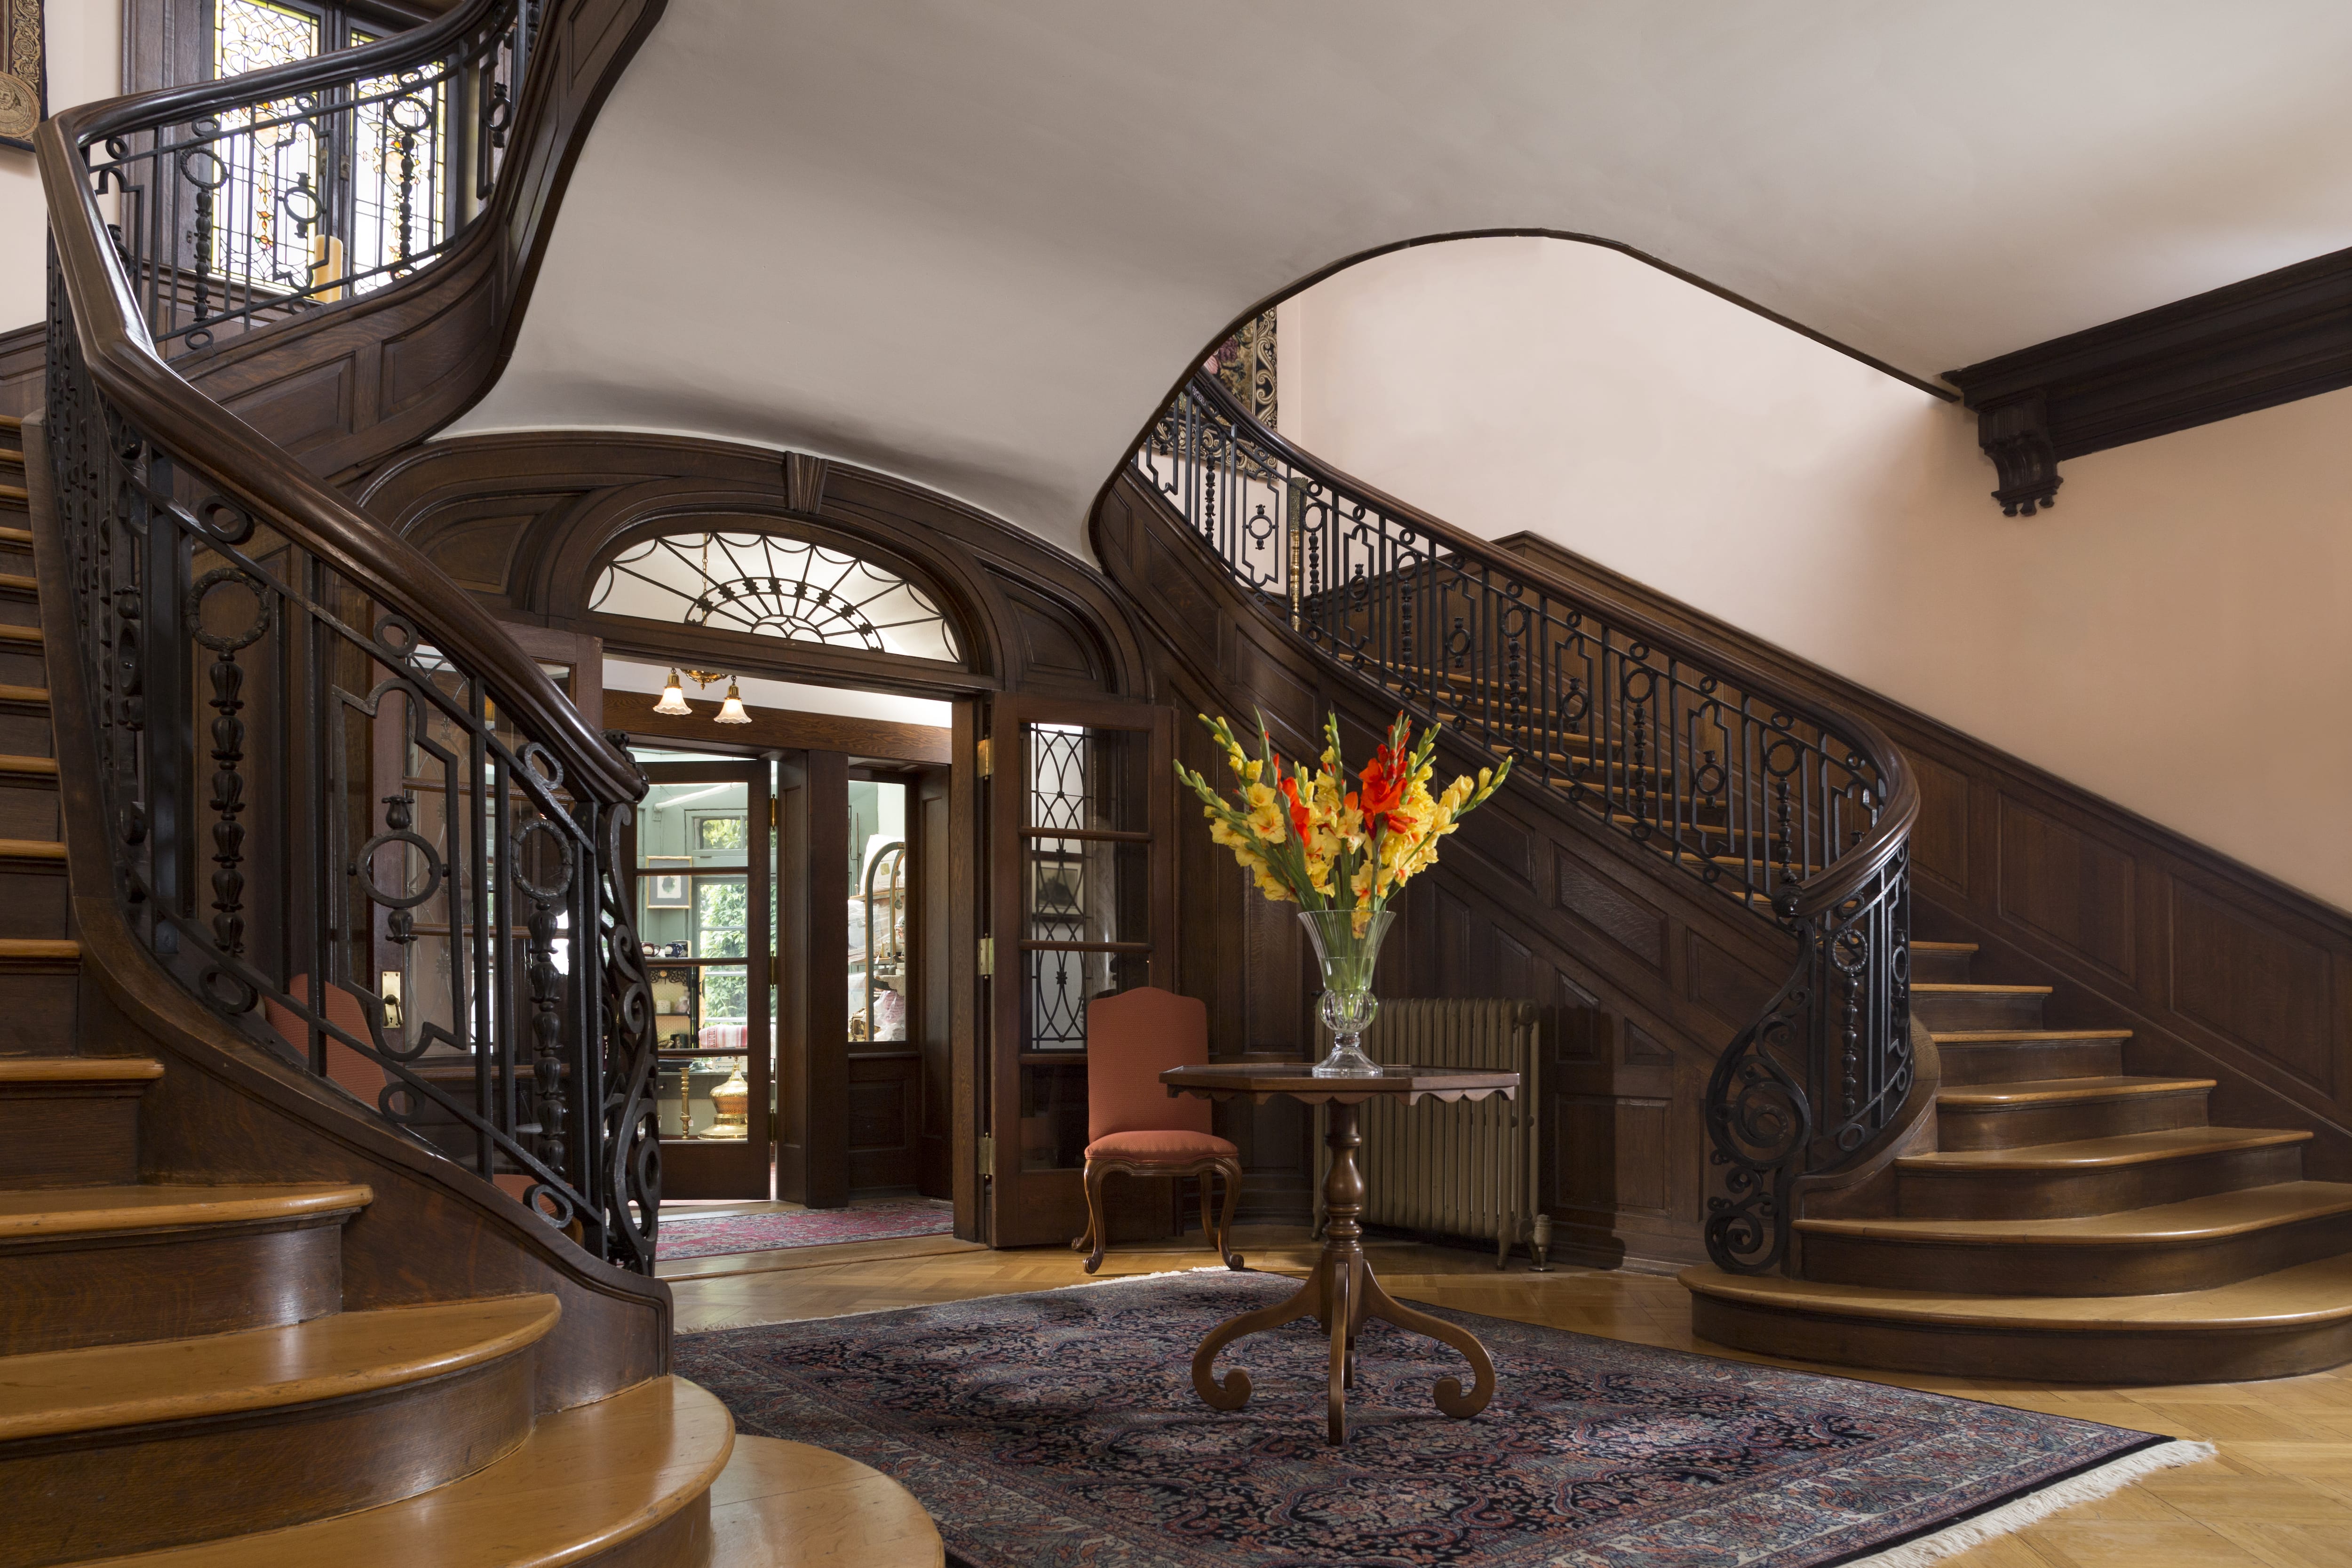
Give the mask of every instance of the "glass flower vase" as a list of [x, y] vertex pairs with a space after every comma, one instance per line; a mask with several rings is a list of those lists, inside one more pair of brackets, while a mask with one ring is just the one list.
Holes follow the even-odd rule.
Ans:
[[1381, 910], [1360, 918], [1353, 910], [1302, 910], [1299, 917], [1308, 931], [1325, 984], [1318, 1014], [1332, 1034], [1330, 1052], [1311, 1069], [1315, 1077], [1379, 1077], [1383, 1069], [1361, 1049], [1360, 1037], [1379, 1010], [1370, 988], [1379, 951], [1393, 918], [1391, 912]]

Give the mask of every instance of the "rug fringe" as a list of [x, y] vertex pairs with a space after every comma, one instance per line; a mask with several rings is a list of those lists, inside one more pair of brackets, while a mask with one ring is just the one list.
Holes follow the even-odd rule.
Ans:
[[2137, 1451], [1931, 1534], [1846, 1563], [1843, 1568], [1923, 1568], [2077, 1505], [2105, 1498], [2142, 1477], [2162, 1469], [2200, 1462], [2216, 1457], [2213, 1444], [2178, 1440]]

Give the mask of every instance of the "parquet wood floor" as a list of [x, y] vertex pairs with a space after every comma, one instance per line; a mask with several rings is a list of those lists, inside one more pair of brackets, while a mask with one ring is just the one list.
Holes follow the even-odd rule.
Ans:
[[[2273, 1382], [2127, 1388], [1992, 1383], [1822, 1366], [1810, 1368], [2216, 1443], [2218, 1460], [2163, 1473], [1948, 1561], [1958, 1568], [2352, 1568], [2352, 1368]], [[789, 1321], [1055, 1288], [1085, 1280], [1078, 1256], [1055, 1247], [998, 1252], [972, 1247], [929, 1255], [830, 1261], [801, 1248], [803, 1267], [674, 1282], [679, 1331]], [[1538, 1276], [1518, 1263], [1499, 1275], [1481, 1254], [1404, 1243], [1375, 1244], [1375, 1264], [1390, 1289], [1404, 1298], [1626, 1341], [1760, 1361], [1693, 1340], [1685, 1290], [1671, 1278], [1565, 1268]], [[1252, 1267], [1303, 1276], [1315, 1255], [1303, 1232], [1242, 1229], [1235, 1239]], [[1113, 1251], [1097, 1279], [1203, 1266], [1211, 1258], [1200, 1243]]]

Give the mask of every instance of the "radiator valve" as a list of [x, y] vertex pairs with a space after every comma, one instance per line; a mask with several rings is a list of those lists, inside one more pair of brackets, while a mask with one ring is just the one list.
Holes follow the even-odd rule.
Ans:
[[1548, 1254], [1551, 1238], [1551, 1219], [1549, 1214], [1539, 1212], [1533, 1217], [1530, 1245], [1531, 1272], [1550, 1272]]

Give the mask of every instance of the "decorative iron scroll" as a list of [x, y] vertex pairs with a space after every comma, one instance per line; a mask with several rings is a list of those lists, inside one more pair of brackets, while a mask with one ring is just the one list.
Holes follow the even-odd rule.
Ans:
[[[73, 657], [85, 676], [116, 888], [127, 925], [165, 973], [247, 1038], [347, 1091], [407, 1138], [465, 1165], [611, 1263], [652, 1271], [660, 1191], [652, 1007], [619, 838], [646, 782], [613, 742], [587, 731], [547, 678], [456, 586], [281, 455], [230, 470], [219, 454], [252, 434], [161, 367], [160, 355], [342, 297], [431, 258], [468, 214], [419, 204], [470, 163], [475, 195], [486, 195], [537, 5], [476, 0], [433, 25], [349, 53], [152, 96], [197, 118], [163, 124], [111, 114], [104, 150], [79, 144], [100, 210], [47, 170], [58, 227], [51, 250], [45, 430], [75, 629]], [[264, 272], [335, 210], [357, 211], [340, 159], [371, 125], [379, 132], [386, 256], [360, 266], [334, 247], [307, 272]], [[251, 174], [271, 132], [327, 150], [283, 181]]]
[[1249, 595], [1323, 656], [1475, 750], [1516, 754], [1515, 776], [1583, 811], [1754, 918], [1790, 932], [1798, 963], [1769, 1007], [1722, 1055], [1705, 1110], [1724, 1193], [1710, 1198], [1709, 1254], [1724, 1269], [1764, 1273], [1784, 1262], [1792, 1183], [1843, 1165], [1886, 1127], [1910, 1090], [1907, 832], [1917, 797], [1901, 754], [1867, 724], [1778, 689], [1757, 672], [1628, 611], [1570, 596], [1473, 537], [1389, 500], [1309, 458], [1249, 416], [1220, 376], [1196, 374], [1137, 447], [1136, 467]]
[[199, 351], [232, 337], [384, 286], [443, 254], [478, 216], [496, 179], [530, 47], [537, 5], [505, 0], [390, 41], [396, 58], [383, 64], [385, 45], [335, 55], [345, 40], [320, 37], [313, 17], [247, 0], [223, 0], [215, 22], [214, 61], [222, 81], [199, 111], [133, 124], [83, 150], [90, 188], [110, 217], [110, 235], [154, 342], [166, 356]]

